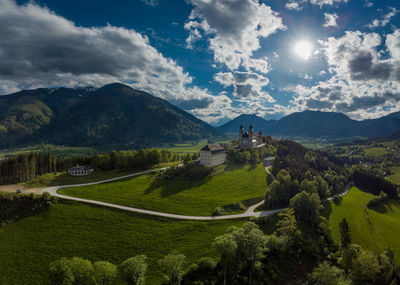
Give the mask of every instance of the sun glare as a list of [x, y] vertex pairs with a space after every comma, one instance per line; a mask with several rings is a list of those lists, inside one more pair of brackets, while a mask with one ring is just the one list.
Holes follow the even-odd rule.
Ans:
[[313, 48], [311, 43], [303, 40], [296, 43], [294, 47], [294, 51], [297, 56], [304, 60], [308, 60], [311, 57]]

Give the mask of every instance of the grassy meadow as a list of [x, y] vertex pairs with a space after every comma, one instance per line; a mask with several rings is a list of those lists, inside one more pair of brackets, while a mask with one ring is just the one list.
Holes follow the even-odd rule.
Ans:
[[163, 281], [157, 264], [158, 260], [170, 252], [178, 252], [186, 255], [186, 267], [204, 256], [217, 257], [216, 253], [212, 246], [213, 239], [226, 231], [229, 226], [235, 225], [239, 226], [243, 224], [244, 220], [233, 220], [205, 222], [193, 221], [181, 221], [147, 216], [73, 202], [61, 201], [50, 209], [33, 216], [20, 220], [8, 225], [0, 230], [0, 284], [48, 284], [48, 267], [49, 263], [62, 257], [70, 257], [77, 256], [89, 259], [92, 261], [105, 260], [118, 264], [127, 258], [140, 254], [147, 254], [149, 267], [147, 277], [146, 284], [159, 284]]
[[393, 174], [386, 178], [390, 181], [395, 184], [400, 185], [400, 167], [393, 167], [390, 169]]
[[[91, 174], [86, 176], [73, 176], [69, 175], [66, 171], [63, 172], [51, 173], [39, 176], [35, 179], [27, 182], [21, 183], [21, 185], [31, 188], [36, 188], [54, 186], [67, 185], [87, 183], [99, 181], [127, 175], [142, 171], [144, 169], [135, 171], [133, 170], [129, 171], [111, 170], [108, 171], [96, 170]], [[159, 168], [174, 165], [181, 163], [179, 160], [178, 162], [162, 163], [153, 167], [155, 168]]]
[[266, 179], [267, 173], [262, 165], [250, 165], [226, 164], [218, 167], [219, 173], [209, 178], [201, 180], [191, 180], [183, 177], [179, 177], [168, 180], [161, 177], [154, 173], [114, 182], [81, 187], [75, 187], [60, 189], [59, 193], [66, 195], [112, 203], [122, 205], [163, 212], [187, 215], [211, 215], [216, 208], [229, 204], [235, 203], [254, 198], [259, 198], [263, 197], [267, 188], [266, 183]]
[[396, 199], [391, 199], [371, 209], [367, 207], [367, 203], [374, 195], [362, 191], [356, 187], [352, 187], [347, 195], [344, 196], [340, 205], [336, 205], [331, 201], [326, 204], [325, 215], [328, 218], [330, 227], [332, 231], [334, 239], [338, 244], [340, 243], [339, 224], [345, 217], [349, 224], [353, 243], [358, 244], [364, 248], [368, 249], [374, 252], [379, 253], [390, 247], [394, 250], [396, 263], [400, 263], [400, 239], [398, 238], [400, 234], [400, 200]]

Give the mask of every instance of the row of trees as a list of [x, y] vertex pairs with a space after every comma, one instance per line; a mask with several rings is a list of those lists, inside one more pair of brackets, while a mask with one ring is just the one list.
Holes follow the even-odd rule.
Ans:
[[352, 178], [355, 184], [361, 187], [371, 193], [375, 195], [379, 195], [382, 190], [385, 193], [390, 197], [398, 197], [397, 186], [392, 183], [384, 178], [378, 176], [364, 169], [360, 168], [353, 171]]
[[19, 194], [3, 192], [0, 192], [0, 227], [3, 227], [17, 219], [30, 215], [42, 209], [47, 209], [58, 200], [54, 197], [53, 197], [47, 192], [42, 195], [26, 194]]
[[229, 148], [227, 152], [228, 159], [231, 161], [239, 163], [250, 163], [257, 164], [261, 162], [262, 162], [263, 158], [270, 156], [275, 154], [276, 150], [276, 148], [271, 144], [269, 144], [263, 147], [250, 149], [244, 149], [240, 151], [238, 151], [232, 148]]
[[4, 159], [0, 161], [0, 185], [9, 184], [14, 184], [34, 179], [39, 175], [60, 171], [63, 171], [68, 168], [71, 167], [78, 162], [84, 164], [91, 161], [86, 157], [68, 158], [62, 158], [50, 153], [33, 152], [31, 153], [26, 153]]
[[93, 156], [67, 157], [63, 157], [57, 156], [51, 153], [35, 152], [17, 155], [0, 161], [0, 185], [10, 184], [14, 184], [32, 180], [41, 175], [54, 172], [65, 171], [69, 168], [77, 164], [84, 165], [90, 165], [96, 169], [107, 170], [112, 170], [116, 169], [123, 170], [130, 170], [151, 167], [158, 164], [183, 160], [188, 161], [199, 158], [197, 154], [179, 155], [166, 150], [150, 149], [142, 149], [138, 151], [122, 151], [118, 152], [114, 151], [109, 153], [97, 154]]
[[[114, 284], [118, 277], [130, 285], [144, 285], [148, 266], [146, 255], [139, 255], [125, 260], [118, 267], [107, 261], [100, 261], [92, 263], [91, 261], [78, 257], [69, 258], [62, 258], [51, 263], [49, 267], [50, 280], [53, 285], [76, 285], [80, 284], [85, 285], [103, 285]], [[174, 285], [180, 284], [185, 271], [183, 269], [185, 258], [184, 254], [169, 254], [159, 261], [159, 267], [168, 283]], [[194, 269], [192, 266], [189, 271], [193, 274]]]
[[191, 160], [193, 156], [182, 156], [171, 152], [167, 150], [149, 149], [141, 149], [137, 151], [121, 151], [117, 152], [115, 151], [108, 153], [98, 154], [91, 158], [91, 164], [95, 169], [110, 170], [118, 169], [121, 170], [130, 170], [134, 169], [150, 167], [157, 164], [169, 162], [180, 161], [184, 159]]

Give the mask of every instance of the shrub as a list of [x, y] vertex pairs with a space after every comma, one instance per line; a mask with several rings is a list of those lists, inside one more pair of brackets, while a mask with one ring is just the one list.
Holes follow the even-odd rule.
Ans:
[[378, 204], [387, 200], [388, 199], [388, 195], [382, 191], [381, 191], [379, 195], [380, 196], [378, 196], [371, 198], [367, 205], [368, 207], [372, 207], [377, 205]]

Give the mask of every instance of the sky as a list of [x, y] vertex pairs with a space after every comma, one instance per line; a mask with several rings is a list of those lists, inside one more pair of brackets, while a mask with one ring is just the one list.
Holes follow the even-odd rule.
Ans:
[[354, 119], [376, 118], [400, 110], [400, 0], [220, 0], [76, 0], [62, 1], [46, 0], [28, 1], [0, 0], [0, 94], [8, 94], [24, 89], [43, 87], [73, 87], [92, 86], [99, 87], [112, 82], [120, 82], [162, 98], [213, 125], [221, 124], [243, 113], [256, 114], [267, 119], [278, 119], [290, 113], [306, 110], [333, 111], [343, 113]]

